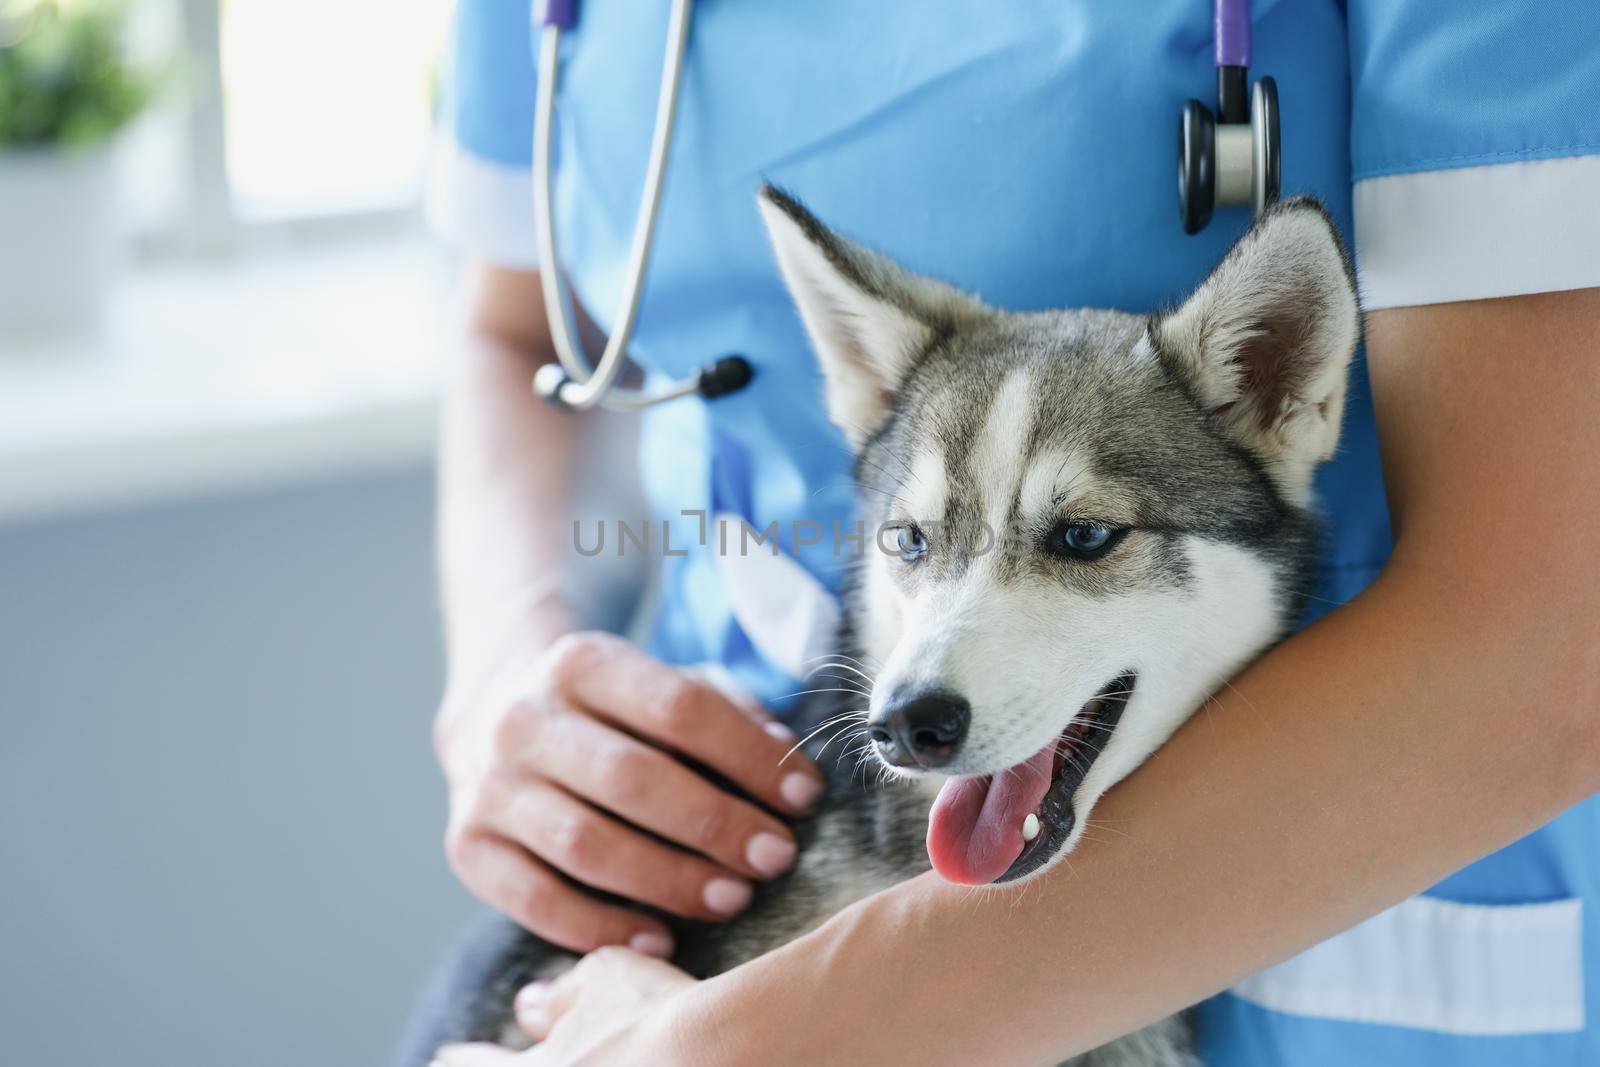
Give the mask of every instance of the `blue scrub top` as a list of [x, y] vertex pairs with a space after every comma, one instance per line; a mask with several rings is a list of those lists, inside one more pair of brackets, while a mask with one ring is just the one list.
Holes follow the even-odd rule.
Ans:
[[[761, 228], [753, 197], [763, 180], [789, 188], [830, 225], [908, 265], [1014, 309], [1101, 305], [1145, 313], [1181, 300], [1248, 226], [1247, 212], [1224, 209], [1201, 236], [1184, 236], [1177, 221], [1174, 157], [1179, 106], [1185, 98], [1215, 99], [1210, 2], [930, 4], [925, 0], [809, 0], [805, 4], [704, 0], [696, 9], [659, 234], [632, 355], [650, 370], [676, 376], [725, 353], [745, 354], [757, 372], [751, 387], [722, 400], [674, 402], [645, 414], [640, 462], [655, 514], [676, 519], [671, 541], [689, 554], [665, 560], [653, 651], [672, 662], [718, 661], [769, 701], [804, 687], [763, 658], [734, 618], [712, 549], [698, 546], [700, 514], [737, 513], [759, 530], [777, 521], [788, 553], [826, 587], [837, 590], [845, 569], [831, 536], [812, 546], [789, 543], [795, 518], [853, 528], [849, 451], [822, 411], [820, 375]], [[1253, 5], [1254, 73], [1275, 76], [1281, 98], [1284, 191], [1319, 196], [1349, 237], [1356, 180], [1581, 156], [1600, 150], [1600, 4], [1513, 5], [1461, 0], [1259, 0]], [[557, 224], [574, 290], [603, 328], [621, 289], [655, 108], [666, 27], [665, 4], [589, 0], [565, 46], [557, 123]], [[1526, 1022], [1489, 1037], [1445, 1015], [1368, 1021], [1360, 1014], [1228, 993], [1201, 1007], [1199, 1019], [1205, 1062], [1225, 1065], [1600, 1064], [1600, 1034], [1583, 1024]], [[535, 71], [527, 0], [462, 0], [445, 108], [458, 150], [524, 196], [500, 218], [524, 230]], [[1391, 545], [1365, 366], [1357, 362], [1339, 455], [1318, 474], [1319, 495], [1331, 529], [1313, 615], [1355, 596], [1383, 566]], [[1600, 899], [1600, 809], [1593, 801], [1434, 888], [1432, 897], [1478, 907]], [[1581, 938], [1580, 1015], [1600, 1012], [1600, 932], [1580, 923], [1571, 936]], [[497, 233], [488, 243], [531, 243], [531, 233]]]

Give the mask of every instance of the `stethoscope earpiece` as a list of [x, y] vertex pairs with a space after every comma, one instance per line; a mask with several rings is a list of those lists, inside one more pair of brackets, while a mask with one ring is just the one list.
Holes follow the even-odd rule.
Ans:
[[1281, 148], [1278, 97], [1274, 78], [1262, 77], [1251, 87], [1246, 107], [1250, 45], [1248, 9], [1243, 0], [1216, 0], [1214, 28], [1218, 94], [1217, 118], [1202, 102], [1191, 98], [1184, 104], [1180, 118], [1178, 183], [1180, 215], [1185, 233], [1196, 234], [1206, 227], [1218, 206], [1250, 206], [1258, 216], [1281, 194]]

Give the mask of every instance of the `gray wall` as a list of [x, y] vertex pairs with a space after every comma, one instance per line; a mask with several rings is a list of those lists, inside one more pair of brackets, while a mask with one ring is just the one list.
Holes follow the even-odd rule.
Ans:
[[419, 985], [476, 907], [452, 882], [439, 851], [444, 799], [427, 736], [441, 675], [431, 557], [431, 474], [419, 469], [351, 482], [210, 499], [131, 514], [0, 526], [0, 1036], [5, 1063], [46, 1065], [355, 1065], [384, 1063]]

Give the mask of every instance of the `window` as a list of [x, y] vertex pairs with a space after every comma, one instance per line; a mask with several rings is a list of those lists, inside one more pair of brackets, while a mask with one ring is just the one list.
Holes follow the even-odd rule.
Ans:
[[435, 56], [444, 37], [448, 6], [445, 0], [221, 0], [218, 34], [227, 182], [237, 217], [246, 222], [396, 208], [415, 202], [425, 162], [431, 122]]
[[161, 181], [145, 180], [140, 199], [161, 201], [165, 217], [154, 221], [142, 210], [140, 230], [150, 247], [231, 248], [243, 234], [288, 224], [412, 212], [417, 202], [430, 138], [438, 59], [446, 37], [454, 0], [143, 0], [135, 7], [145, 36], [157, 39], [153, 51], [184, 56], [177, 88], [161, 115], [134, 139], [134, 167], [149, 176], [163, 170]]
[[[69, 0], [73, 3], [124, 3], [131, 16], [129, 42], [139, 57], [175, 68], [169, 91], [114, 144], [117, 204], [102, 206], [115, 225], [93, 228], [120, 268], [104, 277], [86, 270], [61, 283], [84, 290], [83, 306], [46, 331], [12, 332], [0, 321], [0, 521], [328, 476], [428, 461], [443, 352], [451, 330], [451, 261], [421, 232], [421, 178], [430, 143], [436, 61], [447, 37], [450, 0]], [[47, 295], [59, 271], [17, 275]]]

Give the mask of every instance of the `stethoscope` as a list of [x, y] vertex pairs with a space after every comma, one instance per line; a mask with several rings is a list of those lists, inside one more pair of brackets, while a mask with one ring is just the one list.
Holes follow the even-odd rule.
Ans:
[[692, 394], [711, 399], [742, 389], [753, 377], [751, 366], [742, 356], [730, 355], [702, 367], [693, 375], [653, 389], [616, 386], [635, 327], [655, 234], [667, 162], [675, 128], [679, 86], [691, 12], [691, 0], [673, 0], [655, 120], [639, 211], [636, 216], [625, 282], [608, 340], [597, 365], [591, 368], [573, 327], [570, 299], [561, 280], [552, 211], [551, 146], [561, 35], [576, 24], [578, 0], [539, 0], [534, 13], [535, 25], [542, 25], [534, 139], [534, 196], [543, 294], [550, 331], [559, 362], [541, 367], [532, 384], [537, 395], [566, 409], [583, 410], [598, 406], [632, 412]]
[[1256, 216], [1281, 195], [1281, 148], [1276, 83], [1272, 77], [1261, 77], [1251, 89], [1248, 82], [1251, 47], [1249, 0], [1215, 0], [1213, 26], [1218, 104], [1216, 119], [1200, 101], [1190, 98], [1181, 111], [1178, 182], [1180, 215], [1185, 233], [1196, 234], [1206, 226], [1217, 206], [1252, 206]]
[[[693, 0], [672, 0], [655, 120], [640, 205], [635, 220], [627, 271], [608, 339], [598, 362], [592, 368], [574, 329], [570, 297], [561, 279], [552, 205], [552, 139], [562, 33], [576, 26], [579, 0], [538, 0], [533, 23], [541, 29], [534, 139], [534, 198], [543, 298], [558, 362], [541, 367], [533, 381], [534, 392], [551, 403], [574, 411], [598, 407], [632, 412], [693, 394], [711, 400], [743, 389], [754, 376], [749, 361], [733, 354], [702, 366], [693, 375], [648, 389], [617, 386], [634, 332], [653, 245], [676, 118], [679, 90]], [[1213, 25], [1218, 99], [1217, 117], [1197, 99], [1185, 102], [1180, 125], [1179, 198], [1183, 229], [1191, 235], [1205, 228], [1217, 206], [1251, 205], [1258, 215], [1280, 194], [1279, 113], [1274, 79], [1261, 77], [1246, 96], [1251, 43], [1248, 0], [1215, 0]]]

